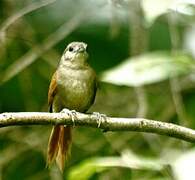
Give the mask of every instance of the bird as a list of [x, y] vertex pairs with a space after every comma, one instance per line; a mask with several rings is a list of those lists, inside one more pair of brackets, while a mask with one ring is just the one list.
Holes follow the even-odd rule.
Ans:
[[[88, 62], [89, 56], [87, 52], [87, 44], [83, 42], [71, 42], [65, 49], [63, 53], [60, 61], [56, 70], [51, 79], [48, 92], [48, 102], [49, 112], [63, 112], [63, 110], [68, 110], [69, 114], [70, 114], [74, 111], [85, 113], [91, 106], [94, 102], [96, 94], [97, 86], [97, 78], [94, 69], [90, 66]], [[47, 153], [47, 166], [50, 166], [55, 160], [61, 172], [63, 172], [66, 164], [69, 158], [71, 153], [72, 137], [72, 127], [63, 125], [55, 125], [52, 129], [49, 139]]]

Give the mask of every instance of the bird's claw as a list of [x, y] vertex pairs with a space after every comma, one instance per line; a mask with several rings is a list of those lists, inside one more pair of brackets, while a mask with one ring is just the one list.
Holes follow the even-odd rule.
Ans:
[[106, 119], [106, 115], [105, 114], [101, 114], [98, 112], [93, 112], [92, 115], [96, 118], [98, 119], [98, 128], [100, 128], [102, 122]]
[[61, 113], [65, 113], [69, 115], [67, 116], [70, 116], [73, 123], [73, 127], [75, 127], [75, 121], [77, 113], [75, 110], [72, 110], [65, 108], [61, 111]]

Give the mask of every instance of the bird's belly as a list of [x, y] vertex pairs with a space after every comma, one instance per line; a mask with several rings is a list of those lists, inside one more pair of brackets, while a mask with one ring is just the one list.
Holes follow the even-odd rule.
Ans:
[[86, 111], [90, 106], [92, 102], [94, 94], [94, 89], [93, 84], [85, 80], [86, 81], [80, 80], [74, 80], [68, 79], [70, 80], [66, 80], [66, 82], [58, 89], [60, 89], [60, 93], [61, 103], [64, 109], [65, 108], [74, 109], [74, 110], [82, 112]]

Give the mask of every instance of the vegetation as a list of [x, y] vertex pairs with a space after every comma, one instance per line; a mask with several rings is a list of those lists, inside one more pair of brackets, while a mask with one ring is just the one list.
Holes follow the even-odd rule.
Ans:
[[[91, 65], [96, 71], [100, 80], [99, 87], [95, 103], [89, 112], [98, 112], [115, 117], [138, 117], [173, 123], [193, 129], [195, 128], [195, 74], [194, 70], [195, 34], [194, 26], [195, 20], [195, 5], [194, 1], [162, 0], [157, 1], [153, 0], [109, 0], [90, 1], [78, 0], [41, 0], [37, 1], [13, 0], [0, 0], [0, 112], [47, 112], [47, 92], [51, 77], [55, 70], [62, 53], [67, 44], [72, 41], [82, 41], [88, 44]], [[55, 164], [49, 169], [45, 167], [45, 158], [48, 139], [52, 126], [36, 126], [8, 127], [0, 129], [0, 180], [29, 180], [38, 179], [42, 180], [81, 179], [130, 179], [134, 180], [145, 179], [195, 179], [193, 172], [195, 152], [193, 144], [169, 137], [137, 132], [103, 132], [99, 129], [95, 129], [87, 127], [74, 127], [72, 154], [63, 176]]]

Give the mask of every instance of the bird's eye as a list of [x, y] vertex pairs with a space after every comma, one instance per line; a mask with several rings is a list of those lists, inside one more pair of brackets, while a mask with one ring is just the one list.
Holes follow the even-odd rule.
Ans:
[[69, 47], [69, 51], [72, 52], [73, 51], [73, 47]]

